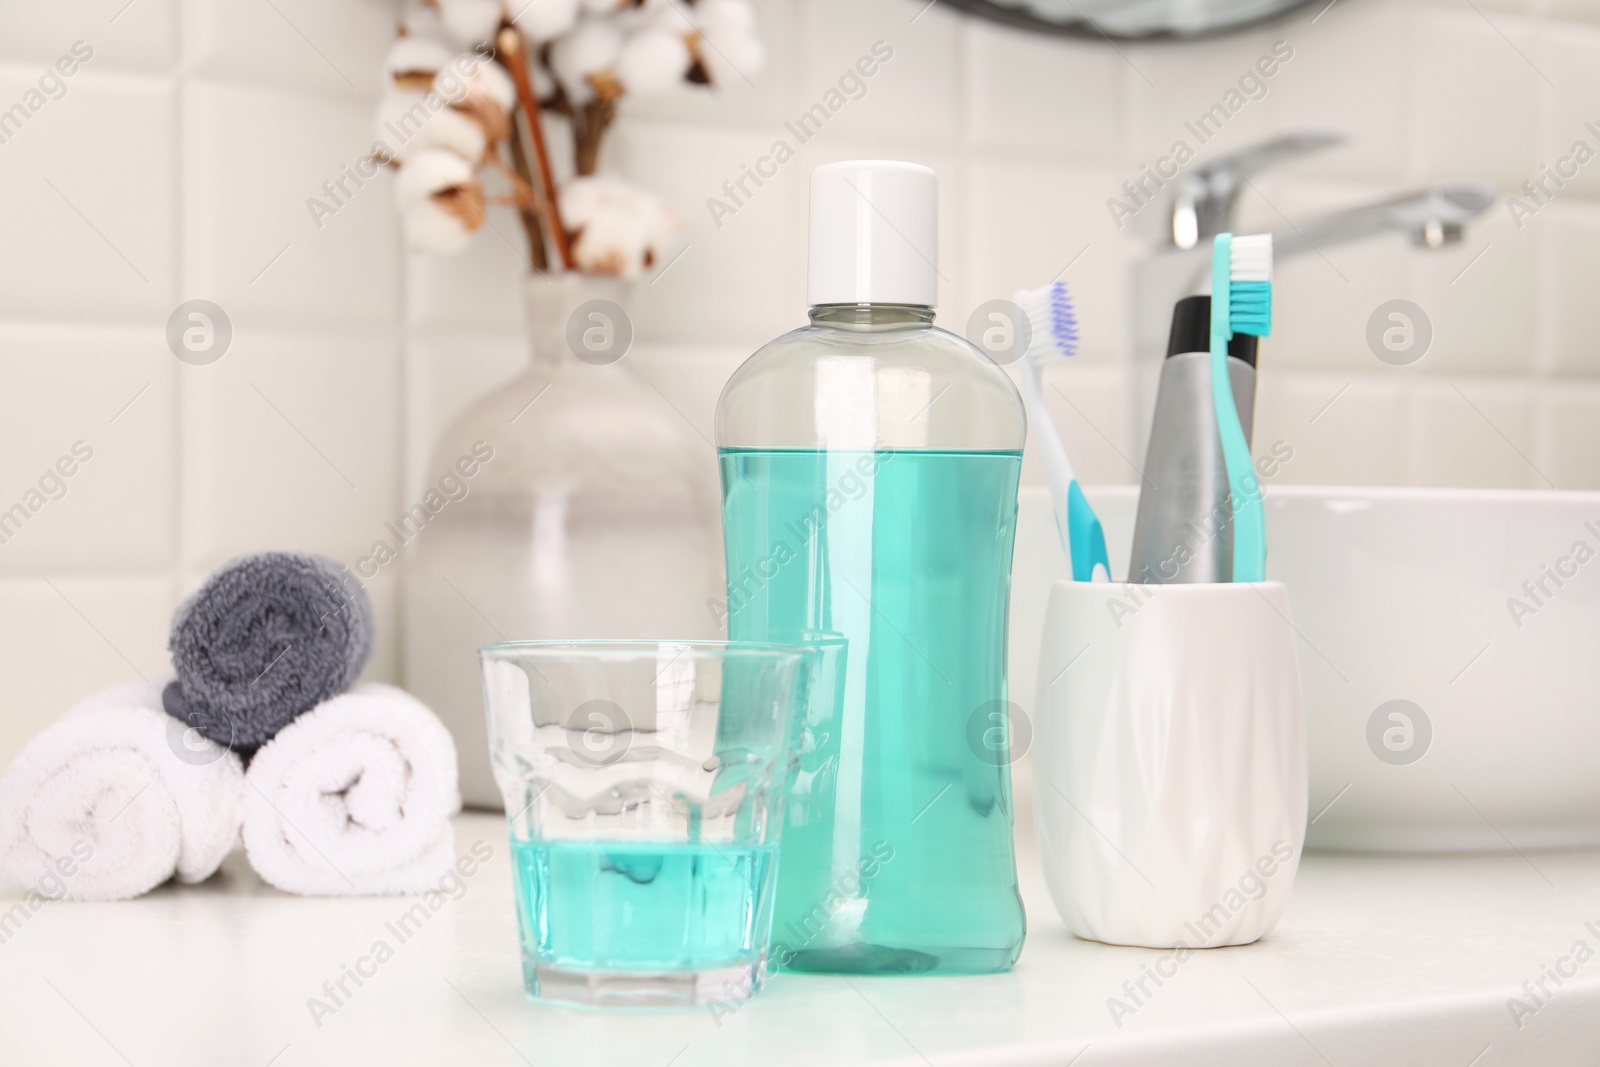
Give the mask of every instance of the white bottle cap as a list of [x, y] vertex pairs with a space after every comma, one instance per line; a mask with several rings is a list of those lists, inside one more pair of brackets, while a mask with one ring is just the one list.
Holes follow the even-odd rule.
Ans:
[[822, 165], [813, 171], [811, 181], [808, 303], [812, 305], [883, 303], [934, 306], [937, 299], [937, 176], [929, 166], [900, 161], [850, 161]]

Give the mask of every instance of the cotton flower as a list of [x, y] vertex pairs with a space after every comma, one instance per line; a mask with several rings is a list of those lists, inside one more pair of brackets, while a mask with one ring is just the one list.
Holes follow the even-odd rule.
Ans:
[[375, 119], [374, 132], [378, 142], [376, 153], [380, 158], [402, 160], [425, 148], [447, 148], [468, 159], [481, 159], [487, 147], [487, 139], [480, 126], [465, 115], [443, 106], [436, 97], [433, 101], [435, 107], [429, 107], [429, 94], [420, 90], [395, 88], [386, 93], [379, 104]]
[[[511, 77], [494, 61], [472, 54], [462, 54], [438, 74], [433, 86], [434, 91], [450, 101], [451, 107], [469, 117], [480, 126], [491, 145], [507, 137], [511, 128], [511, 111], [515, 103], [516, 91]], [[475, 159], [479, 157], [464, 153]]]
[[402, 161], [424, 150], [443, 147], [470, 161], [477, 162], [484, 160], [492, 141], [482, 123], [469, 113], [445, 105], [435, 110], [428, 107], [428, 94], [415, 90], [397, 90], [389, 92], [380, 103], [376, 125], [376, 135], [389, 156]]
[[623, 38], [618, 28], [609, 21], [584, 20], [573, 32], [558, 39], [550, 50], [550, 63], [552, 72], [572, 103], [581, 107], [602, 94], [607, 98], [616, 95], [618, 90], [611, 72], [622, 50]]
[[665, 90], [684, 78], [692, 61], [691, 52], [683, 36], [668, 29], [656, 27], [631, 35], [624, 43], [616, 61], [615, 72], [618, 82], [629, 93], [647, 93]]
[[509, 110], [516, 102], [516, 88], [512, 77], [495, 61], [464, 52], [455, 62], [458, 69], [467, 69], [471, 72], [467, 82], [467, 93], [469, 98], [481, 98]]
[[646, 269], [664, 263], [668, 251], [689, 229], [681, 214], [657, 197], [609, 176], [578, 177], [567, 184], [560, 199], [563, 223], [574, 236], [572, 251], [578, 269], [592, 273], [607, 274], [629, 279], [640, 277]]
[[433, 149], [418, 153], [401, 168], [396, 184], [396, 197], [403, 207], [450, 189], [476, 184], [474, 168], [468, 160], [452, 152], [439, 149]]
[[441, 254], [449, 254], [458, 251], [467, 244], [480, 219], [475, 216], [468, 217], [447, 198], [418, 202], [402, 210], [401, 223], [408, 248], [418, 252]]
[[424, 89], [430, 87], [438, 71], [449, 63], [452, 54], [445, 46], [437, 41], [419, 37], [405, 36], [397, 39], [391, 47], [385, 62], [385, 69], [395, 85], [403, 88]]
[[499, 28], [504, 17], [504, 9], [500, 0], [438, 0], [439, 19], [444, 29], [458, 42], [469, 45], [491, 39]]
[[430, 252], [453, 252], [466, 244], [471, 234], [484, 223], [486, 202], [483, 187], [476, 177], [473, 165], [455, 153], [440, 149], [418, 151], [402, 165], [396, 184], [396, 193], [408, 245], [415, 250]]
[[[488, 199], [478, 169], [502, 166], [502, 142], [511, 135], [519, 102], [516, 82], [494, 58], [482, 56], [477, 46], [495, 38], [508, 19], [528, 45], [526, 66], [537, 101], [564, 98], [564, 104], [584, 111], [570, 129], [579, 174], [594, 170], [601, 138], [614, 112], [608, 105], [622, 95], [662, 91], [681, 81], [720, 83], [745, 78], [761, 66], [764, 56], [751, 0], [411, 0], [384, 66], [391, 82], [378, 107], [375, 157], [397, 168], [396, 196], [408, 247], [422, 251], [451, 252], [461, 248], [484, 222]], [[570, 234], [573, 269], [633, 279], [666, 262], [689, 229], [683, 216], [659, 198], [614, 179], [587, 175], [570, 181], [562, 195], [560, 225]]]
[[577, 230], [589, 221], [598, 209], [608, 202], [627, 199], [633, 189], [618, 179], [605, 176], [578, 177], [567, 183], [562, 193], [562, 207], [563, 221], [569, 230]]
[[469, 54], [447, 63], [435, 77], [428, 92], [417, 89], [395, 88], [385, 95], [377, 110], [376, 135], [381, 143], [380, 154], [403, 160], [425, 149], [445, 148], [472, 162], [482, 162], [493, 147], [509, 133], [514, 89], [508, 76], [490, 61]]
[[754, 9], [747, 0], [700, 0], [695, 9], [695, 17], [701, 36], [696, 48], [696, 56], [709, 79], [716, 84], [747, 78], [764, 66], [765, 48], [757, 35]]
[[576, 23], [579, 11], [580, 0], [514, 0], [512, 2], [526, 5], [515, 12], [513, 19], [515, 25], [531, 42], [542, 43], [551, 40], [571, 30]]
[[761, 40], [753, 35], [728, 38], [705, 37], [696, 47], [695, 53], [711, 84], [727, 84], [746, 79], [760, 70], [765, 61], [765, 50]]
[[435, 147], [447, 149], [473, 163], [480, 163], [486, 158], [489, 148], [498, 138], [492, 137], [482, 122], [471, 113], [447, 106], [437, 113], [425, 124], [417, 141], [418, 149]]

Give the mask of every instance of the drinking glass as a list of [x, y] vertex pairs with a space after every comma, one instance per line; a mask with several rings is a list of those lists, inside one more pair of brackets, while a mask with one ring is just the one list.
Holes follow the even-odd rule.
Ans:
[[687, 641], [533, 641], [489, 645], [481, 649], [491, 758], [508, 814], [525, 984], [540, 998], [588, 1005], [657, 1007], [739, 1003], [759, 990], [767, 973], [779, 837], [816, 650], [800, 645]]

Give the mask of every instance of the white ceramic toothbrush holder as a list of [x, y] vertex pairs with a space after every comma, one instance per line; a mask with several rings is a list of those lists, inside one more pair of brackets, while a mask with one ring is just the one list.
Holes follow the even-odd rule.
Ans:
[[1058, 911], [1071, 932], [1082, 938], [1121, 945], [1190, 949], [1250, 943], [1272, 931], [1288, 903], [1305, 836], [1308, 788], [1306, 737], [1296, 644], [1286, 587], [1279, 583], [1150, 585], [1057, 581], [1051, 590], [1040, 657], [1034, 754], [1038, 832], [1047, 882]]

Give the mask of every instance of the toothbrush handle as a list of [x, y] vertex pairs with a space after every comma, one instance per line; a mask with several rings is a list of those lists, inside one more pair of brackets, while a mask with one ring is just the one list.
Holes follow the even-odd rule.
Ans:
[[1110, 581], [1109, 559], [1100, 522], [1081, 491], [1059, 435], [1044, 403], [1042, 388], [1042, 372], [1036, 363], [1025, 358], [1021, 370], [1024, 401], [1040, 447], [1051, 489], [1058, 536], [1069, 561], [1074, 581]]
[[1250, 451], [1234, 399], [1225, 359], [1219, 360], [1214, 352], [1211, 361], [1213, 395], [1225, 464], [1229, 475], [1233, 520], [1233, 557], [1232, 580], [1236, 582], [1259, 582], [1264, 580], [1265, 546], [1263, 505]]
[[1228, 326], [1231, 313], [1229, 297], [1231, 234], [1217, 236], [1213, 250], [1212, 322], [1209, 363], [1214, 406], [1217, 418], [1219, 436], [1229, 481], [1233, 523], [1233, 557], [1232, 580], [1236, 582], [1259, 582], [1264, 580], [1265, 553], [1264, 510], [1250, 450], [1235, 401], [1227, 365], [1227, 342], [1232, 333]]
[[1102, 526], [1083, 494], [1078, 482], [1074, 479], [1070, 485], [1067, 499], [1066, 518], [1070, 541], [1072, 545], [1071, 558], [1074, 581], [1110, 581], [1109, 559]]

